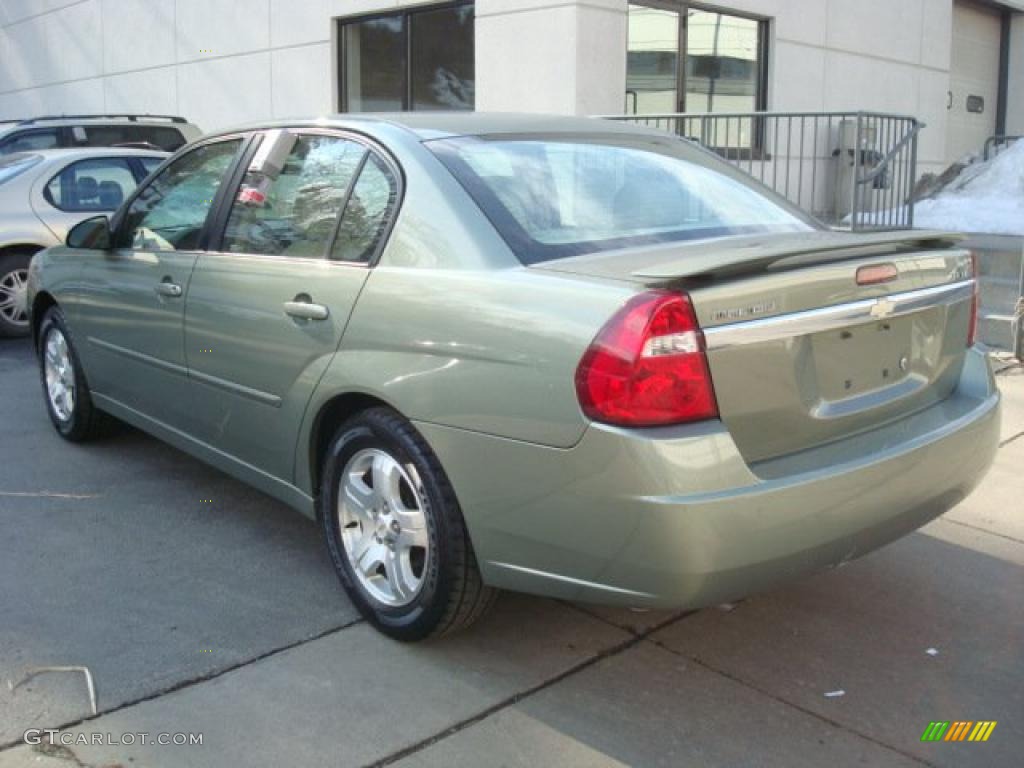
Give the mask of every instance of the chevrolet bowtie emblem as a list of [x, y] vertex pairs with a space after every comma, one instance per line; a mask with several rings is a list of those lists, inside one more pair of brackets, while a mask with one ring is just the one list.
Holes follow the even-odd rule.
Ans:
[[881, 319], [887, 317], [893, 313], [896, 307], [895, 303], [886, 298], [879, 298], [870, 309], [870, 315], [876, 318]]

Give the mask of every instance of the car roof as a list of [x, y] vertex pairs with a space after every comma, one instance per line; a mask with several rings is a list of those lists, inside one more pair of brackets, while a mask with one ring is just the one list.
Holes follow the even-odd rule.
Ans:
[[389, 125], [403, 127], [425, 140], [466, 136], [478, 136], [502, 134], [538, 134], [561, 133], [624, 134], [648, 133], [665, 137], [665, 132], [645, 128], [635, 124], [598, 118], [520, 113], [498, 113], [459, 111], [426, 111], [422, 112], [334, 114], [315, 118], [301, 118], [290, 120], [278, 120], [240, 126], [224, 131], [217, 131], [216, 135], [245, 131], [292, 127], [335, 127], [371, 131], [375, 125]]

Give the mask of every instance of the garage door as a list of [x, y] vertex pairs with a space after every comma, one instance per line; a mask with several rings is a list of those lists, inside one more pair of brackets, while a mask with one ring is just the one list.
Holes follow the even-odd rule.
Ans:
[[995, 133], [1001, 25], [1000, 12], [967, 0], [957, 0], [954, 4], [950, 80], [950, 97], [947, 127], [947, 158], [951, 163], [968, 153], [981, 151], [986, 138]]

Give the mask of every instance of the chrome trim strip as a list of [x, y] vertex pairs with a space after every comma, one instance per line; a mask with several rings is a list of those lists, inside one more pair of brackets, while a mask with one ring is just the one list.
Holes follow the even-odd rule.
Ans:
[[209, 385], [253, 400], [276, 408], [281, 406], [283, 398], [254, 389], [175, 364], [89, 336], [87, 340], [90, 344], [106, 350], [180, 376], [193, 379]]
[[202, 383], [255, 401], [273, 407], [280, 407], [282, 403], [281, 397], [255, 389], [191, 369], [189, 369], [189, 377]]
[[932, 306], [947, 306], [971, 299], [974, 289], [974, 279], [968, 280], [827, 307], [707, 328], [703, 330], [708, 351], [741, 345], [786, 339], [910, 314]]
[[89, 344], [105, 350], [186, 378], [189, 373], [185, 367], [126, 348], [90, 336], [86, 338]]

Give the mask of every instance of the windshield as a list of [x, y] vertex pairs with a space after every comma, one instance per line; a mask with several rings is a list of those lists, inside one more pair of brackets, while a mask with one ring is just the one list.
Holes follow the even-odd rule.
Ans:
[[641, 137], [565, 137], [495, 138], [467, 137], [426, 143], [465, 187], [519, 258], [526, 264], [588, 253], [651, 244], [745, 234], [800, 232], [818, 228], [814, 222], [784, 202], [759, 189], [719, 158], [676, 140], [652, 140]]
[[14, 154], [4, 157], [0, 157], [0, 185], [8, 181], [37, 164], [42, 160], [42, 156], [29, 154]]

